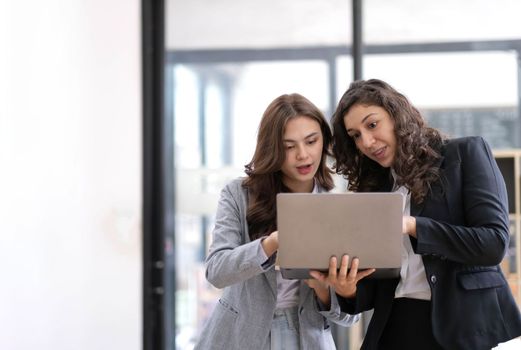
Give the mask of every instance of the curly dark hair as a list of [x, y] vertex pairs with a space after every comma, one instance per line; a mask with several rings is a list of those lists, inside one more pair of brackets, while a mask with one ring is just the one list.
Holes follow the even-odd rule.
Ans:
[[247, 219], [249, 231], [249, 235], [252, 240], [268, 234], [276, 230], [276, 193], [291, 191], [282, 183], [282, 173], [281, 169], [286, 157], [286, 153], [283, 140], [286, 123], [291, 119], [303, 116], [317, 121], [320, 126], [323, 140], [323, 147], [321, 160], [314, 178], [322, 188], [329, 190], [333, 188], [332, 171], [326, 165], [327, 156], [331, 155], [330, 150], [332, 137], [331, 130], [327, 121], [322, 113], [314, 104], [304, 97], [298, 94], [286, 94], [278, 97], [269, 105], [264, 113], [259, 126], [256, 148], [252, 160], [245, 167], [245, 171], [248, 176], [243, 182], [243, 186], [248, 189], [249, 199], [247, 214]]
[[385, 82], [377, 79], [354, 81], [342, 97], [332, 118], [333, 138], [333, 153], [336, 160], [334, 167], [337, 173], [344, 176], [348, 181], [349, 190], [360, 192], [380, 191], [383, 184], [389, 181], [390, 169], [382, 167], [376, 162], [366, 157], [359, 152], [353, 139], [347, 134], [344, 123], [344, 117], [354, 105], [378, 106], [386, 110], [394, 122], [394, 131], [397, 143], [395, 158], [391, 166], [397, 176], [396, 184], [410, 189], [412, 199], [418, 203], [422, 203], [433, 182], [439, 179], [439, 171], [438, 162], [441, 156], [440, 150], [445, 138], [439, 131], [428, 126], [418, 110], [411, 104], [407, 98]]

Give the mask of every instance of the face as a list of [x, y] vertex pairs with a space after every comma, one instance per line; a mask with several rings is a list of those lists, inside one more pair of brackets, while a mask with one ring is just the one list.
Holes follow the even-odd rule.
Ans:
[[387, 111], [381, 107], [370, 105], [369, 106], [357, 104], [351, 107], [343, 119], [345, 128], [349, 137], [353, 139], [358, 149], [366, 156], [386, 168], [392, 166], [395, 157], [397, 140], [394, 131], [394, 123]]
[[290, 119], [286, 124], [283, 139], [285, 150], [285, 160], [282, 166], [282, 181], [288, 188], [294, 192], [311, 192], [313, 188], [313, 179], [320, 164], [323, 147], [323, 138], [320, 126], [318, 122], [308, 117], [301, 116]]

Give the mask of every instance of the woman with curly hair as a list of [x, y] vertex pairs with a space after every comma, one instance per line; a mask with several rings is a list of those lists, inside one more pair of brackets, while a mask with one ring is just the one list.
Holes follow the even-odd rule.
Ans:
[[406, 97], [381, 80], [354, 81], [342, 97], [333, 116], [333, 152], [336, 159], [336, 171], [347, 179], [350, 190], [358, 192], [401, 192], [404, 196], [402, 264], [399, 278], [390, 279], [364, 279], [359, 281], [354, 267], [348, 273], [348, 260], [344, 257], [340, 264], [340, 272], [336, 274], [336, 263], [330, 270], [334, 278], [314, 271], [315, 277], [334, 286], [343, 312], [354, 313], [375, 309], [361, 349], [490, 349], [500, 343], [521, 335], [521, 315], [499, 265], [505, 254], [509, 240], [509, 224], [507, 195], [504, 181], [488, 145], [482, 137], [447, 139], [436, 130], [428, 126], [419, 112]]
[[[196, 349], [216, 349], [239, 350], [246, 349], [297, 350], [301, 349], [328, 350], [335, 348], [330, 326], [330, 321], [347, 326], [353, 324], [360, 317], [341, 312], [335, 292], [326, 285], [315, 280], [285, 280], [274, 266], [278, 244], [278, 233], [276, 223], [276, 194], [283, 192], [322, 192], [330, 190], [333, 186], [331, 171], [326, 164], [326, 158], [330, 152], [331, 132], [328, 124], [320, 110], [300, 94], [280, 95], [267, 108], [260, 123], [256, 148], [251, 162], [245, 166], [246, 177], [234, 180], [222, 190], [217, 211], [212, 243], [206, 261], [206, 277], [211, 284], [218, 288], [224, 288], [222, 295], [201, 333]], [[358, 278], [362, 277], [369, 273], [360, 272]]]

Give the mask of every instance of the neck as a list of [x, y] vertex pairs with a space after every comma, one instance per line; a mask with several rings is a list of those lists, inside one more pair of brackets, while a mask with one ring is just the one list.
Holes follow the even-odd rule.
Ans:
[[295, 182], [290, 184], [284, 183], [284, 185], [290, 189], [292, 193], [310, 193], [313, 191], [314, 187], [314, 179], [313, 179], [308, 182]]

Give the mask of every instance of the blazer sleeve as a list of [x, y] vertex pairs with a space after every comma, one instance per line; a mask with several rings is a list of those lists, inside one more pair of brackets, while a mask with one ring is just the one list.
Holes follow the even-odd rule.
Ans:
[[[352, 298], [346, 298], [337, 294], [337, 299], [341, 310], [349, 314], [357, 314], [374, 308], [377, 295], [388, 290], [396, 287], [398, 279], [385, 279], [379, 280], [366, 278], [359, 281], [357, 285], [357, 290], [356, 295]], [[391, 290], [391, 295], [395, 295], [394, 294]]]
[[329, 320], [339, 325], [347, 327], [352, 325], [357, 322], [360, 318], [360, 314], [351, 314], [347, 313], [342, 310], [336, 293], [335, 292], [334, 288], [330, 287], [329, 289], [330, 297], [330, 305], [329, 310], [315, 295], [314, 299], [315, 301], [315, 306], [318, 312], [323, 316]]
[[449, 205], [443, 210], [462, 214], [452, 220], [436, 220], [435, 206], [429, 209], [430, 213], [416, 217], [417, 233], [416, 252], [420, 254], [430, 254], [440, 256], [459, 263], [474, 265], [496, 265], [501, 262], [508, 246], [509, 234], [508, 204], [505, 184], [488, 144], [480, 137], [474, 137], [458, 143], [454, 147], [446, 149], [446, 160], [450, 159], [451, 165], [444, 170], [447, 182], [444, 195], [447, 201], [436, 205]]
[[269, 260], [262, 247], [260, 239], [245, 243], [246, 239], [245, 225], [245, 202], [244, 194], [239, 182], [235, 181], [228, 185], [222, 190], [216, 214], [215, 226], [213, 232], [213, 238], [206, 261], [206, 279], [217, 288], [222, 288], [246, 280], [271, 268], [274, 264], [274, 255]]

